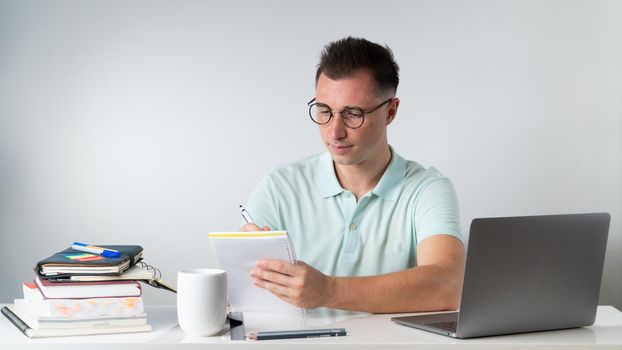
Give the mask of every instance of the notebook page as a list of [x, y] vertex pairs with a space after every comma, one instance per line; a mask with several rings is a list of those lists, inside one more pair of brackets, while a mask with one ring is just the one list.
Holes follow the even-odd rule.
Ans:
[[261, 232], [214, 232], [209, 234], [210, 241], [215, 252], [220, 265], [227, 273], [228, 296], [232, 311], [253, 312], [302, 313], [302, 309], [298, 308], [283, 301], [268, 291], [254, 285], [250, 273], [255, 266], [257, 261], [261, 259], [277, 259], [295, 263], [295, 256], [287, 235], [286, 231], [263, 231]]

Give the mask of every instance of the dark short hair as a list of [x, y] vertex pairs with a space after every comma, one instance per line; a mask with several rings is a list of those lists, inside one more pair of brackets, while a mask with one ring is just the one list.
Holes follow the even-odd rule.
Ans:
[[332, 42], [324, 47], [317, 70], [315, 79], [316, 85], [322, 73], [334, 80], [350, 77], [358, 71], [364, 69], [368, 70], [372, 73], [376, 83], [376, 89], [377, 93], [382, 94], [388, 92], [395, 92], [399, 83], [399, 67], [395, 61], [391, 49], [387, 46], [382, 46], [362, 38], [348, 37]]

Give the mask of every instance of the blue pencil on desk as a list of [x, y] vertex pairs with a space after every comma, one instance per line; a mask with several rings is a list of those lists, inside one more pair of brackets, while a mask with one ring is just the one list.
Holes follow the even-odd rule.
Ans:
[[73, 242], [72, 246], [71, 248], [75, 250], [96, 254], [109, 258], [116, 258], [121, 256], [120, 252], [115, 250], [109, 249], [83, 243], [77, 242]]
[[308, 329], [298, 330], [276, 331], [263, 331], [252, 333], [248, 336], [248, 339], [255, 340], [270, 340], [281, 339], [304, 338], [312, 338], [327, 337], [344, 336], [348, 334], [345, 328], [333, 328], [331, 329]]

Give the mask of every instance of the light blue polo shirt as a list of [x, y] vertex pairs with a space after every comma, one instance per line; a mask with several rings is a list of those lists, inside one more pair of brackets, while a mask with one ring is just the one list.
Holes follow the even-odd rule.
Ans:
[[251, 196], [247, 205], [248, 211], [259, 226], [268, 226], [274, 230], [285, 230], [289, 233], [297, 258], [326, 274], [334, 276], [362, 276], [384, 274], [416, 266], [416, 246], [425, 238], [438, 234], [452, 235], [462, 240], [459, 222], [458, 202], [453, 186], [449, 179], [433, 168], [426, 169], [417, 163], [405, 160], [392, 149], [392, 158], [377, 186], [357, 202], [352, 192], [341, 187], [335, 174], [332, 158], [328, 152], [310, 157], [289, 165], [280, 167], [264, 177]]

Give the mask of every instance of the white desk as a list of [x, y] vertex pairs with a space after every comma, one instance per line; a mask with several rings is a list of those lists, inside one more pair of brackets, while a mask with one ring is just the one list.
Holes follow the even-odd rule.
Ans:
[[319, 327], [345, 327], [349, 336], [341, 337], [261, 341], [230, 341], [228, 331], [213, 337], [187, 337], [177, 324], [175, 306], [152, 306], [147, 308], [148, 321], [153, 327], [153, 332], [143, 333], [55, 338], [39, 339], [29, 339], [24, 336], [2, 315], [0, 323], [0, 349], [86, 349], [93, 350], [100, 349], [113, 350], [130, 349], [134, 350], [173, 349], [239, 349], [262, 348], [290, 349], [294, 348], [352, 349], [371, 348], [394, 349], [555, 349], [563, 348], [582, 349], [622, 349], [622, 312], [610, 306], [599, 306], [595, 324], [590, 327], [574, 329], [463, 340], [454, 339], [394, 324], [390, 319], [393, 315], [362, 315], [316, 316], [312, 315], [304, 317], [260, 314], [245, 314], [246, 332], [261, 330], [277, 330]]

